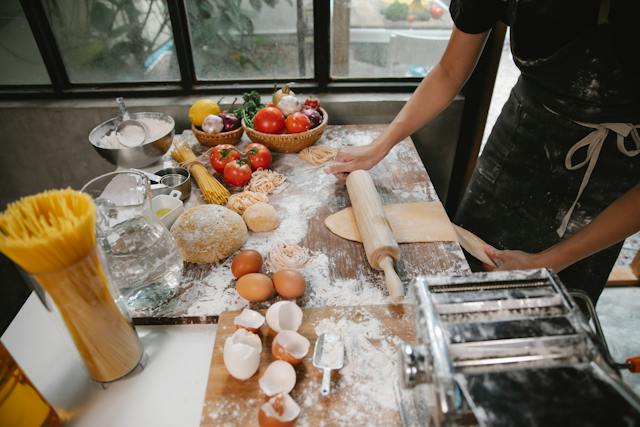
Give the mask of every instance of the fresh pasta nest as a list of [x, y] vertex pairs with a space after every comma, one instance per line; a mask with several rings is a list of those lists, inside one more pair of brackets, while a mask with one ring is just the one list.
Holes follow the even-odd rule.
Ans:
[[181, 255], [185, 261], [195, 263], [213, 263], [223, 260], [235, 252], [246, 242], [248, 234], [246, 226], [242, 218], [236, 213], [225, 207], [217, 205], [201, 205], [190, 208], [182, 214], [171, 227], [171, 231], [177, 242]]

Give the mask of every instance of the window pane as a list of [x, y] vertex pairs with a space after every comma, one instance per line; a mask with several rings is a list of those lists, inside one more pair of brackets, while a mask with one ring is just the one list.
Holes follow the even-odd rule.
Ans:
[[224, 80], [263, 79], [268, 80], [288, 78], [304, 78], [313, 76], [313, 0], [186, 0], [196, 74], [200, 80]]
[[0, 4], [0, 65], [0, 84], [50, 84], [50, 80], [29, 25], [18, 0], [3, 0]]
[[70, 80], [75, 83], [148, 81], [166, 81], [179, 80], [179, 71], [173, 43], [171, 24], [165, 0], [128, 0], [124, 1], [104, 0], [44, 0], [46, 10], [66, 67]]
[[449, 0], [332, 0], [332, 56], [331, 73], [334, 78], [374, 77], [422, 77], [438, 62], [447, 45], [453, 24], [448, 9]]

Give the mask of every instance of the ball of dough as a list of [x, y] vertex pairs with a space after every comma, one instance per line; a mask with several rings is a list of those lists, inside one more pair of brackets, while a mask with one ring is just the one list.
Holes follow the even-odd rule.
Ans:
[[184, 212], [176, 221], [171, 228], [171, 232], [176, 240], [178, 247], [184, 261], [196, 263], [212, 263], [217, 262], [231, 255], [246, 242], [248, 235], [247, 229], [243, 220], [238, 214], [225, 207], [217, 205], [200, 205], [191, 208]]
[[247, 208], [243, 215], [244, 220], [249, 229], [255, 232], [265, 232], [274, 230], [279, 226], [280, 220], [274, 207], [267, 203], [259, 202]]

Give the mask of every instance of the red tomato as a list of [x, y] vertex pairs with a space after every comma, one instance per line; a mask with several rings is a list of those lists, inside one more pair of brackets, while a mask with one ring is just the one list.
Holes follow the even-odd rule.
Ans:
[[265, 107], [258, 111], [254, 117], [253, 123], [256, 131], [272, 134], [278, 133], [285, 127], [284, 115], [277, 107]]
[[211, 152], [209, 159], [211, 165], [215, 171], [219, 173], [223, 173], [226, 164], [233, 160], [241, 159], [241, 154], [234, 146], [227, 144], [222, 144], [214, 147]]
[[249, 159], [252, 170], [257, 170], [258, 168], [267, 169], [269, 168], [272, 162], [272, 155], [268, 148], [261, 144], [256, 143], [252, 143], [248, 145], [244, 154]]
[[436, 4], [432, 3], [431, 2], [430, 10], [431, 16], [435, 19], [439, 19], [444, 13], [444, 9], [440, 6]]
[[224, 178], [226, 182], [233, 186], [237, 186], [237, 187], [246, 185], [250, 181], [252, 173], [251, 168], [248, 163], [244, 160], [235, 160], [228, 163], [224, 168]]
[[316, 110], [319, 108], [320, 104], [318, 98], [312, 97], [308, 97], [304, 102], [304, 106], [310, 108], [312, 108]]
[[289, 133], [297, 133], [304, 132], [310, 129], [311, 125], [310, 119], [304, 114], [300, 112], [296, 112], [296, 113], [289, 115], [286, 120], [286, 128]]

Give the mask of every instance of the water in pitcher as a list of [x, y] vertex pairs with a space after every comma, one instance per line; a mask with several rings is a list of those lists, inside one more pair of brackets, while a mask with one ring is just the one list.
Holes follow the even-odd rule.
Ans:
[[162, 225], [151, 211], [149, 182], [145, 175], [132, 171], [107, 174], [97, 178], [86, 184], [83, 190], [93, 196], [97, 207], [97, 236], [103, 252], [105, 260], [120, 297], [125, 303], [130, 313], [149, 314], [155, 309], [174, 295], [179, 288], [183, 263], [176, 243], [170, 232]]
[[109, 244], [103, 245], [105, 254], [112, 277], [128, 307], [133, 310], [145, 310], [152, 309], [172, 296], [179, 287], [182, 268], [182, 261], [174, 241], [170, 233], [160, 225], [152, 223], [142, 218], [135, 218], [123, 222], [111, 228], [105, 238]]

